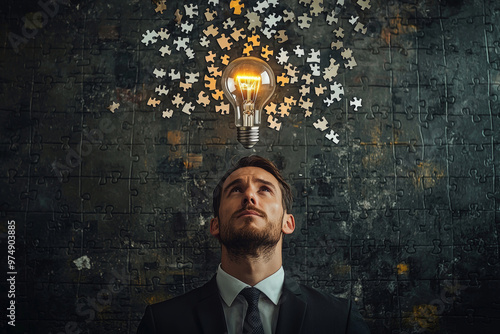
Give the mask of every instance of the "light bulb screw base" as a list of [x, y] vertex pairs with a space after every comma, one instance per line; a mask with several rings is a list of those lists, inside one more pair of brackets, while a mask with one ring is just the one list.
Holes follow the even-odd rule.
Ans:
[[240, 143], [246, 148], [249, 149], [253, 147], [259, 140], [259, 127], [257, 126], [240, 126], [242, 127], [237, 127], [237, 138]]

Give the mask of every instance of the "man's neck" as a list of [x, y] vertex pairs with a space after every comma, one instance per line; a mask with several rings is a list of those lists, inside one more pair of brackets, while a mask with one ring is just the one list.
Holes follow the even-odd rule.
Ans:
[[224, 246], [222, 247], [221, 266], [224, 271], [232, 276], [249, 285], [253, 286], [278, 271], [282, 265], [282, 260], [281, 247], [277, 246], [273, 251], [264, 255], [256, 257], [254, 256], [239, 256], [236, 258], [231, 256], [227, 251]]

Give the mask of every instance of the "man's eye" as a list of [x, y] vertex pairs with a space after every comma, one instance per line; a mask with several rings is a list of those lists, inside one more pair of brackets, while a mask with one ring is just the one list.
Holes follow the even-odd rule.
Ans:
[[231, 189], [231, 192], [240, 192], [241, 190], [241, 188], [239, 187], [235, 187]]
[[264, 191], [271, 192], [271, 190], [267, 187], [262, 187], [261, 190]]

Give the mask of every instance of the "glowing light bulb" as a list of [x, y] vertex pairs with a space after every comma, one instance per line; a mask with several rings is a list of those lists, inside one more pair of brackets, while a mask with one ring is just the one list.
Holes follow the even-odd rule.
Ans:
[[261, 123], [261, 113], [263, 108], [274, 92], [276, 84], [274, 74], [270, 66], [262, 60], [254, 57], [241, 57], [231, 62], [226, 68], [222, 76], [222, 86], [225, 96], [232, 105], [235, 112], [235, 124], [237, 128], [237, 140], [246, 148], [251, 148], [259, 141], [259, 127]]

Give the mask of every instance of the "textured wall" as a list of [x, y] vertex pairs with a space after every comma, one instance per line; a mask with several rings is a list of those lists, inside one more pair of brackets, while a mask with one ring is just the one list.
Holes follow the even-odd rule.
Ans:
[[[218, 179], [237, 158], [253, 153], [272, 159], [294, 187], [297, 230], [284, 240], [285, 270], [303, 283], [355, 300], [374, 333], [492, 333], [500, 324], [500, 263], [498, 230], [500, 225], [500, 101], [500, 5], [494, 0], [434, 1], [338, 1], [295, 0], [241, 1], [242, 8], [234, 1], [155, 1], [41, 1], [1, 2], [1, 131], [0, 154], [1, 272], [12, 280], [1, 279], [2, 310], [14, 300], [16, 327], [9, 326], [4, 315], [0, 324], [17, 333], [134, 333], [146, 304], [184, 293], [210, 279], [219, 261], [219, 246], [207, 231], [211, 210], [211, 192]], [[237, 142], [233, 113], [220, 93], [220, 74], [227, 62], [245, 54], [267, 59], [280, 83], [264, 115], [259, 144], [247, 151]]]

